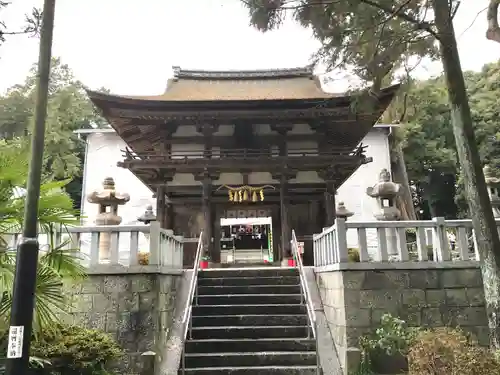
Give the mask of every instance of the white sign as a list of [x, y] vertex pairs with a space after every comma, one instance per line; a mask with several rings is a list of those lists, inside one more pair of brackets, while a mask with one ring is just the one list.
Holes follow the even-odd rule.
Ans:
[[21, 358], [22, 356], [23, 342], [24, 326], [10, 326], [9, 333], [7, 353], [7, 358]]

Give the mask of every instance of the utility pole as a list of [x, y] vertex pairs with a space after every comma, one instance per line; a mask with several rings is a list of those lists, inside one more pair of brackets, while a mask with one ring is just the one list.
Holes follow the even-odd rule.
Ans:
[[40, 40], [34, 129], [32, 134], [31, 147], [31, 155], [27, 185], [22, 238], [17, 250], [16, 264], [7, 354], [6, 375], [24, 375], [28, 373], [30, 345], [32, 331], [32, 327], [39, 248], [37, 237], [38, 233], [38, 205], [43, 164], [44, 141], [48, 96], [55, 7], [55, 0], [45, 0], [43, 10]]
[[483, 280], [491, 343], [496, 350], [500, 349], [500, 241], [486, 184], [473, 127], [473, 123], [463, 74], [460, 62], [449, 2], [448, 0], [434, 0], [433, 4], [435, 25], [439, 39], [442, 60], [450, 105], [453, 131], [457, 148], [457, 152], [464, 177], [464, 184], [478, 249]]

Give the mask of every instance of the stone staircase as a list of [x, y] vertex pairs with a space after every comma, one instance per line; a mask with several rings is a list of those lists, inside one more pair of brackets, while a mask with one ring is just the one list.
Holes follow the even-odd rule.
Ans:
[[187, 339], [185, 346], [185, 374], [192, 375], [258, 375], [316, 375], [316, 358], [315, 341], [312, 337], [308, 338], [307, 314], [305, 305], [301, 304], [299, 277], [298, 271], [294, 269], [265, 268], [212, 270], [200, 271], [198, 278], [198, 306], [193, 306], [192, 337]]

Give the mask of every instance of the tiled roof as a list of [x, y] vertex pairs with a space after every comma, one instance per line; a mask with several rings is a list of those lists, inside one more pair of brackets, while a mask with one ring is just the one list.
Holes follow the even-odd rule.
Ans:
[[164, 94], [155, 96], [135, 96], [130, 98], [147, 100], [170, 101], [186, 101], [247, 100], [265, 100], [298, 99], [330, 98], [336, 96], [323, 91], [319, 80], [313, 73], [311, 65], [310, 67], [289, 69], [241, 71], [218, 71], [184, 70], [174, 66], [174, 77], [168, 81], [167, 88]]

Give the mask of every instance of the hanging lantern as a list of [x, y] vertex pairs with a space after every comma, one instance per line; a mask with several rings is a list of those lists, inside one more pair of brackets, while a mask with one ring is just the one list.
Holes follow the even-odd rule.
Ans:
[[260, 190], [259, 192], [260, 196], [260, 200], [263, 201], [264, 201], [264, 194], [263, 190]]
[[243, 195], [243, 199], [244, 201], [248, 201], [249, 197], [248, 192], [247, 190], [244, 190]]
[[257, 202], [258, 201], [257, 192], [254, 190], [252, 194], [252, 200], [253, 202]]
[[230, 189], [228, 192], [229, 197], [229, 201], [233, 202], [234, 200], [234, 195], [232, 191]]

